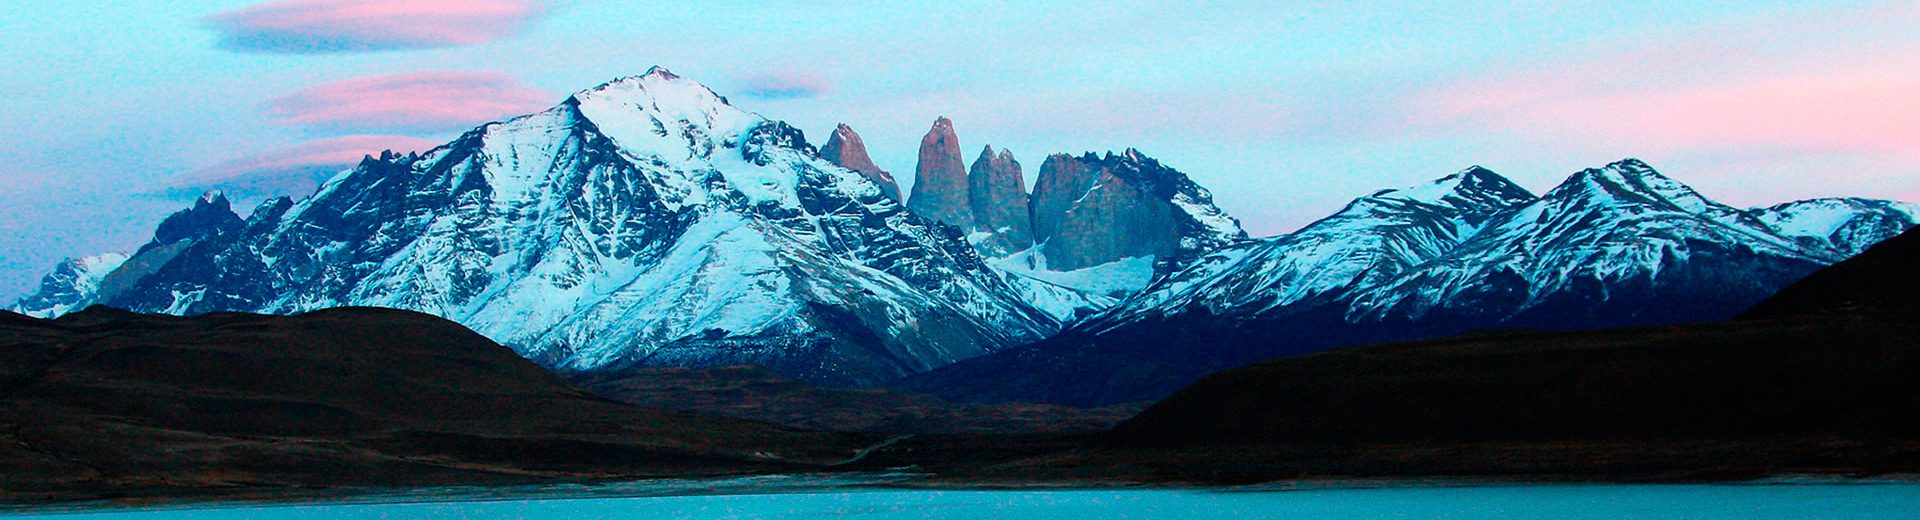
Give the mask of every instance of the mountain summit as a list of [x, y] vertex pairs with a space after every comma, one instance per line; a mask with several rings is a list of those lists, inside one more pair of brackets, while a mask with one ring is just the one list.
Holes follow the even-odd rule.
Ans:
[[897, 203], [904, 203], [897, 183], [891, 174], [875, 165], [871, 159], [862, 138], [847, 124], [838, 124], [828, 141], [820, 150], [821, 156], [837, 165], [860, 173], [879, 186], [886, 197]]
[[951, 120], [941, 116], [923, 137], [919, 151], [912, 193], [906, 205], [915, 213], [933, 220], [965, 229], [973, 227], [972, 208], [969, 199], [969, 184], [959, 142]]
[[1009, 150], [1002, 149], [996, 154], [992, 146], [986, 146], [973, 164], [968, 179], [968, 200], [974, 220], [969, 239], [985, 256], [1000, 257], [1031, 247], [1033, 240], [1028, 208], [1029, 196], [1026, 190], [1021, 166]]

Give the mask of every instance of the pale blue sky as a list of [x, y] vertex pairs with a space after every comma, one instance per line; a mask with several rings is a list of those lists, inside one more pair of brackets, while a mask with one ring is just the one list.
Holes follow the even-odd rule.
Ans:
[[[1920, 26], [1920, 2], [1877, 2], [1155, 2], [1095, 5], [1079, 2], [669, 2], [489, 0], [534, 7], [492, 34], [452, 43], [363, 52], [277, 52], [235, 47], [234, 12], [268, 2], [250, 0], [6, 2], [0, 11], [0, 161], [0, 300], [25, 291], [60, 258], [137, 247], [163, 215], [181, 207], [219, 172], [238, 175], [275, 153], [362, 134], [445, 140], [468, 126], [506, 115], [460, 103], [430, 125], [299, 124], [274, 111], [291, 97], [338, 82], [402, 74], [483, 73], [490, 87], [555, 104], [572, 91], [659, 65], [707, 84], [743, 108], [795, 124], [819, 140], [840, 121], [860, 130], [879, 164], [909, 182], [918, 138], [937, 115], [953, 118], [969, 158], [984, 144], [1011, 148], [1031, 174], [1046, 153], [1137, 148], [1193, 176], [1257, 236], [1286, 232], [1375, 189], [1407, 185], [1481, 163], [1541, 191], [1576, 170], [1634, 155], [1726, 202], [1747, 205], [1826, 195], [1920, 197]], [[322, 6], [356, 0], [280, 0]]]

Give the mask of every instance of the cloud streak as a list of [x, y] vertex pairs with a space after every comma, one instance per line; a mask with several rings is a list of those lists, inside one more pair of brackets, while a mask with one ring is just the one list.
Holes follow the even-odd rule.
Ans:
[[303, 54], [386, 51], [461, 46], [491, 42], [518, 34], [544, 17], [549, 9], [539, 0], [278, 0], [213, 15], [206, 23], [221, 33], [220, 48], [245, 52]]
[[440, 71], [357, 78], [316, 86], [270, 101], [267, 110], [276, 122], [286, 125], [364, 132], [428, 132], [465, 128], [479, 123], [537, 111], [550, 105], [556, 96], [540, 89], [527, 86], [507, 74], [476, 71]]
[[400, 153], [429, 150], [440, 143], [414, 137], [394, 135], [352, 135], [312, 141], [233, 160], [184, 175], [173, 182], [170, 189], [203, 190], [213, 188], [223, 188], [253, 195], [288, 195], [296, 198], [311, 193], [321, 181], [371, 155], [377, 155], [386, 149]]
[[782, 70], [748, 76], [740, 80], [741, 92], [748, 97], [772, 100], [797, 99], [818, 97], [832, 91], [833, 87], [832, 83], [822, 76], [804, 71]]

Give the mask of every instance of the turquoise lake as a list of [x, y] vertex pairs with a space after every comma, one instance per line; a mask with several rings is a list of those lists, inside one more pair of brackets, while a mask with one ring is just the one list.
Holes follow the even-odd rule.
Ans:
[[[862, 487], [803, 490], [777, 482], [765, 493], [754, 492], [749, 482], [722, 486], [671, 486], [663, 488], [581, 489], [589, 498], [564, 497], [565, 489], [550, 489], [536, 498], [517, 498], [470, 490], [449, 493], [447, 497], [394, 495], [357, 502], [49, 512], [3, 515], [10, 518], [205, 520], [250, 519], [443, 519], [466, 518], [544, 519], [595, 518], [671, 519], [906, 518], [959, 519], [1133, 519], [1137, 518], [1256, 519], [1342, 519], [1365, 518], [1432, 519], [1520, 518], [1525, 519], [1920, 519], [1920, 483], [1887, 483], [1589, 485], [1563, 484], [1257, 489], [1134, 489], [1010, 491], [988, 490], [913, 490]], [[610, 492], [707, 493], [645, 496], [590, 496]]]

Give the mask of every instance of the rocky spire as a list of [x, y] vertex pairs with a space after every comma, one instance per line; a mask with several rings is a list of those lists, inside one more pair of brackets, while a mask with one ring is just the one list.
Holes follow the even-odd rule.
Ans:
[[912, 193], [907, 204], [908, 209], [921, 216], [970, 230], [973, 224], [968, 193], [968, 180], [957, 137], [949, 119], [940, 116], [922, 140]]
[[997, 155], [991, 146], [987, 146], [973, 164], [968, 179], [968, 197], [974, 222], [972, 230], [981, 238], [974, 241], [975, 246], [986, 256], [1003, 256], [1026, 249], [1032, 244], [1031, 220], [1028, 209], [1028, 195], [1025, 190], [1021, 167], [1009, 150], [1000, 150]]
[[824, 147], [820, 149], [820, 156], [837, 165], [861, 173], [864, 177], [877, 184], [886, 197], [896, 202], [903, 202], [897, 183], [891, 175], [873, 163], [860, 136], [846, 124], [839, 124]]
[[174, 243], [182, 240], [197, 239], [238, 230], [245, 222], [233, 211], [230, 202], [220, 190], [204, 193], [190, 208], [173, 213], [160, 223], [152, 240], [144, 249]]

